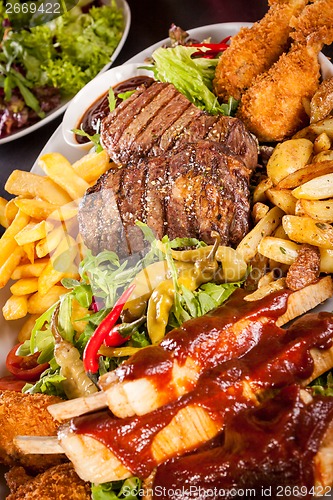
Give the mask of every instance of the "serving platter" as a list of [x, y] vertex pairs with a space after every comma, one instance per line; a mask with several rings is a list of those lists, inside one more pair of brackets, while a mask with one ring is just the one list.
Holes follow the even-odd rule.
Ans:
[[[72, 99], [63, 99], [59, 107], [47, 113], [43, 119], [8, 136], [0, 139], [0, 145], [20, 138], [37, 130], [64, 113]], [[126, 0], [116, 0], [117, 6], [122, 9], [124, 17], [124, 29], [122, 37], [116, 49], [115, 50], [109, 63], [103, 67], [99, 74], [103, 73], [111, 67], [120, 53], [128, 36], [131, 22], [131, 12], [128, 4]]]
[[[47, 153], [58, 152], [63, 154], [71, 163], [81, 158], [87, 151], [81, 148], [74, 147], [66, 141], [63, 132], [63, 123], [56, 130], [41, 151], [32, 168], [33, 172], [42, 174], [42, 170], [38, 166], [39, 157]], [[225, 37], [234, 35], [244, 26], [250, 27], [252, 23], [223, 23], [204, 26], [187, 31], [191, 37], [201, 40], [210, 38], [212, 42], [218, 42]], [[109, 84], [111, 86], [132, 76], [129, 73], [129, 66], [134, 69], [140, 67], [156, 48], [167, 43], [170, 39], [166, 38], [149, 47], [130, 59], [122, 66], [114, 67], [109, 71], [110, 77]], [[15, 342], [17, 333], [20, 327], [20, 321], [12, 322], [6, 322], [1, 315], [0, 321], [1, 335], [0, 366], [0, 376], [5, 374], [5, 360], [6, 354], [10, 348]], [[333, 65], [320, 53], [320, 59], [323, 76], [326, 77], [333, 74]], [[323, 304], [316, 309], [332, 311], [333, 307], [333, 299], [330, 299]], [[4, 498], [6, 489], [4, 482], [0, 477], [0, 500]], [[0, 304], [3, 305], [8, 295], [8, 291], [4, 290], [0, 290]], [[333, 499], [333, 493], [324, 496], [328, 499]]]

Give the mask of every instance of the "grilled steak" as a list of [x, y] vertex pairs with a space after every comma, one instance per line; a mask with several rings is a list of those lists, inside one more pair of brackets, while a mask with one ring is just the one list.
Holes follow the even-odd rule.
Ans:
[[110, 170], [100, 178], [96, 185], [90, 188], [81, 203], [79, 213], [80, 231], [87, 246], [95, 253], [108, 249], [115, 251], [122, 257], [142, 250], [144, 243], [141, 230], [134, 225], [136, 220], [144, 221], [155, 231], [157, 239], [166, 234], [171, 238], [178, 237], [196, 237], [208, 243], [212, 242], [210, 233], [213, 229], [219, 232], [222, 244], [236, 245], [248, 231], [249, 217], [249, 194], [248, 183], [250, 170], [246, 168], [242, 160], [221, 143], [204, 140], [172, 150], [163, 156], [143, 158], [136, 163], [133, 162], [117, 170]]
[[211, 244], [211, 230], [219, 231], [222, 244], [236, 245], [248, 231], [249, 217], [249, 193], [248, 184], [250, 172], [257, 165], [257, 143], [239, 119], [223, 116], [212, 116], [196, 107], [171, 84], [155, 82], [147, 88], [139, 88], [102, 121], [101, 139], [110, 156], [121, 168], [109, 171], [100, 178], [96, 185], [89, 189], [80, 205], [79, 216], [80, 231], [86, 244], [95, 254], [106, 249], [116, 251], [121, 258], [145, 249], [142, 232], [135, 224], [136, 219], [145, 222], [155, 232], [157, 239], [166, 234], [170, 237], [196, 237]]
[[171, 84], [155, 82], [147, 89], [139, 89], [129, 98], [122, 103], [102, 121], [101, 130], [101, 141], [111, 158], [118, 164], [127, 164], [131, 161], [138, 161], [141, 157], [152, 156], [159, 156], [172, 149], [204, 139], [222, 142], [234, 152], [241, 157], [247, 167], [251, 169], [257, 165], [257, 145], [256, 141], [240, 120], [227, 116], [212, 116], [201, 110], [195, 106]]

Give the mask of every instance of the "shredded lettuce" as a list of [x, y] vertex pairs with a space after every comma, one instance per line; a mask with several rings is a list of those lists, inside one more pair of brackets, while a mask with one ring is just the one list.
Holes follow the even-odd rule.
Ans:
[[153, 52], [152, 57], [154, 63], [152, 67], [146, 67], [146, 69], [152, 70], [156, 79], [163, 82], [171, 83], [194, 104], [199, 108], [205, 110], [211, 114], [219, 114], [230, 115], [235, 109], [237, 102], [233, 99], [227, 104], [220, 104], [216, 96], [213, 92], [212, 84], [218, 59], [210, 59], [202, 57], [192, 57], [197, 50], [195, 47], [179, 45], [170, 48], [161, 47]]
[[100, 484], [92, 484], [91, 491], [93, 500], [116, 500], [121, 499], [134, 500], [138, 500], [141, 488], [141, 480], [135, 476], [129, 478], [124, 481], [120, 481]]
[[311, 387], [314, 393], [314, 394], [324, 396], [333, 396], [333, 372], [328, 372], [328, 373], [321, 376], [312, 382]]

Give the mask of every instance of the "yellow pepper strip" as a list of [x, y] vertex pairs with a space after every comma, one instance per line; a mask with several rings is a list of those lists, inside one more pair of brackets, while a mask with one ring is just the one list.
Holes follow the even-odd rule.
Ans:
[[[169, 279], [162, 282], [156, 287], [151, 296], [148, 303], [147, 316], [147, 326], [148, 334], [153, 344], [160, 342], [165, 334], [166, 327], [168, 323], [169, 315], [175, 299], [175, 291], [173, 279]], [[179, 273], [178, 284], [184, 286], [191, 291], [194, 291], [202, 284], [213, 280], [218, 270], [219, 265], [216, 259], [216, 252], [218, 248], [219, 239], [217, 235], [215, 243], [208, 254], [205, 252], [200, 254], [200, 258], [194, 262], [192, 269], [187, 269]]]
[[[167, 261], [159, 261], [148, 266], [138, 273], [131, 283], [130, 285], [135, 284], [135, 287], [132, 293], [129, 301], [127, 301], [124, 307], [122, 316], [125, 322], [130, 322], [142, 316], [146, 308], [148, 299], [152, 294], [155, 288], [163, 281], [170, 277], [170, 271], [168, 267]], [[179, 274], [184, 270], [193, 268], [193, 263], [180, 262], [175, 264]]]
[[[246, 274], [247, 265], [242, 255], [233, 248], [225, 246], [219, 246], [215, 256], [216, 260], [222, 264], [222, 274], [219, 275], [221, 280], [225, 282], [232, 282], [242, 280]], [[207, 258], [213, 248], [212, 244], [208, 246], [190, 250], [171, 250], [171, 255], [174, 260], [178, 262], [195, 262]], [[166, 253], [165, 245], [160, 240], [157, 244], [160, 251]]]

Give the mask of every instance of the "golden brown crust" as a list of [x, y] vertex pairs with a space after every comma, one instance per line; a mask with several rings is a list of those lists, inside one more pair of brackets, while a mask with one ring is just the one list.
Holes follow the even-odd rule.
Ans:
[[53, 465], [61, 463], [66, 458], [61, 455], [23, 455], [18, 451], [13, 442], [14, 437], [21, 435], [38, 435], [43, 436], [56, 435], [58, 425], [47, 410], [48, 405], [62, 401], [57, 397], [40, 394], [29, 395], [13, 391], [0, 391], [0, 463], [11, 466], [20, 464], [32, 470], [44, 470]]
[[68, 463], [52, 467], [45, 472], [33, 477], [26, 474], [25, 470], [21, 467], [15, 467], [6, 474], [6, 480], [11, 492], [7, 497], [7, 500], [87, 500], [91, 499], [91, 492], [90, 483], [85, 482], [80, 479], [74, 470], [72, 464]]
[[298, 0], [288, 1], [280, 0], [271, 3], [271, 7], [265, 16], [250, 28], [244, 28], [232, 38], [230, 47], [221, 56], [216, 69], [216, 74], [214, 82], [215, 94], [225, 101], [231, 96], [238, 100], [246, 89], [250, 87], [255, 77], [267, 71], [289, 47], [289, 36], [291, 29], [289, 25], [290, 19], [300, 13], [306, 4], [308, 0]]

